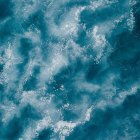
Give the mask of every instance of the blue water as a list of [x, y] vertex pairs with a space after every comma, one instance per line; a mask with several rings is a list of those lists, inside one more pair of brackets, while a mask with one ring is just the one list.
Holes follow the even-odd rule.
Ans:
[[0, 140], [140, 140], [140, 0], [0, 0]]

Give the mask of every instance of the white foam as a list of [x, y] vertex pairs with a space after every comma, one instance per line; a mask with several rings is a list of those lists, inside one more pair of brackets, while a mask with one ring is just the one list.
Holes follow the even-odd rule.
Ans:
[[91, 117], [91, 112], [92, 114], [93, 107], [91, 105], [91, 107], [87, 109], [85, 117], [85, 121], [89, 121]]
[[93, 36], [95, 43], [93, 47], [93, 49], [97, 52], [96, 59], [97, 62], [100, 61], [101, 57], [102, 58], [104, 50], [106, 43], [105, 35], [99, 32], [99, 27], [97, 26], [96, 25], [93, 29]]
[[133, 14], [132, 9], [131, 9], [127, 20], [127, 24], [129, 28], [130, 31], [132, 31], [134, 27], [135, 22], [135, 18]]
[[14, 116], [17, 112], [17, 108], [16, 105], [11, 102], [7, 101], [7, 102], [4, 103], [6, 104], [1, 105], [0, 109], [1, 108], [2, 111], [3, 109], [2, 121], [5, 125], [6, 124], [11, 120], [12, 120]]
[[77, 85], [76, 85], [78, 89], [77, 90], [83, 91], [87, 91], [93, 93], [97, 92], [100, 88], [100, 86], [95, 84], [89, 83], [84, 81], [82, 82], [77, 82]]
[[88, 8], [92, 9], [94, 11], [100, 8], [101, 9], [109, 6], [114, 3], [118, 2], [118, 0], [111, 0], [113, 1], [107, 0], [93, 0], [90, 2], [90, 6]]
[[50, 19], [49, 22], [49, 31], [51, 35], [55, 36], [60, 39], [67, 39], [68, 37], [72, 37], [72, 38], [77, 36], [77, 34], [79, 23], [78, 24], [79, 20], [79, 16], [81, 12], [84, 8], [85, 7], [81, 7], [79, 8], [73, 8], [66, 14], [64, 19], [63, 20], [60, 24], [61, 25], [56, 25], [54, 21], [54, 19]]
[[29, 1], [23, 0], [18, 1], [20, 0], [13, 0], [13, 1], [15, 5], [15, 7], [14, 11], [15, 17], [21, 19], [22, 17], [24, 21], [25, 20], [32, 14], [38, 10], [40, 4], [38, 0], [27, 0]]
[[55, 133], [59, 133], [59, 135], [61, 140], [65, 140], [65, 137], [68, 136], [69, 136], [69, 135], [73, 130], [76, 126], [78, 124], [71, 122], [63, 121], [59, 121], [59, 123], [58, 121], [54, 127], [54, 131]]
[[[0, 57], [0, 63], [5, 64], [1, 77], [0, 82], [1, 83], [6, 85], [7, 91], [12, 88], [19, 91], [15, 95], [20, 104], [17, 107], [13, 102], [7, 101], [1, 105], [2, 113], [3, 111], [2, 122], [7, 123], [16, 116], [20, 117], [20, 110], [21, 110], [28, 105], [31, 105], [40, 115], [41, 119], [37, 120], [31, 119], [29, 126], [26, 127], [20, 139], [25, 140], [31, 140], [39, 135], [39, 133], [45, 129], [50, 128], [53, 130], [56, 135], [58, 134], [61, 140], [64, 140], [66, 136], [73, 132], [74, 128], [90, 120], [93, 109], [104, 109], [108, 106], [115, 107], [113, 106], [118, 105], [123, 102], [128, 95], [131, 95], [136, 93], [139, 86], [135, 85], [127, 91], [120, 92], [117, 97], [115, 97], [117, 88], [112, 83], [119, 77], [117, 73], [108, 73], [102, 84], [98, 85], [93, 83], [87, 82], [84, 76], [85, 75], [84, 68], [81, 73], [74, 76], [71, 84], [75, 86], [77, 94], [82, 97], [81, 101], [74, 104], [65, 103], [64, 105], [57, 110], [56, 105], [53, 100], [54, 95], [46, 93], [48, 88], [45, 84], [50, 82], [51, 83], [54, 76], [59, 73], [62, 69], [66, 67], [73, 62], [79, 57], [83, 63], [88, 61], [86, 60], [84, 54], [88, 46], [82, 48], [73, 40], [78, 37], [77, 33], [83, 25], [79, 25], [80, 14], [84, 9], [89, 8], [94, 11], [100, 8], [105, 8], [118, 1], [116, 0], [112, 1], [106, 0], [99, 0], [91, 1], [90, 6], [80, 7], [80, 6], [72, 8], [64, 13], [62, 20], [58, 25], [53, 21], [60, 7], [71, 0], [57, 0], [57, 3], [55, 0], [45, 1], [32, 0], [28, 1], [23, 0], [19, 1], [17, 0], [13, 0], [15, 4], [14, 14], [16, 15], [15, 19], [22, 24], [28, 17], [37, 11], [40, 7], [40, 5], [46, 4], [48, 1], [49, 5], [44, 5], [44, 12], [46, 15], [46, 24], [49, 30], [49, 35], [58, 39], [59, 41], [57, 44], [47, 41], [47, 48], [46, 46], [47, 55], [45, 60], [43, 59], [41, 47], [42, 47], [41, 32], [36, 28], [34, 26], [30, 26], [27, 31], [23, 31], [23, 34], [14, 34], [15, 39], [11, 38], [10, 47], [6, 45], [5, 53], [5, 57]], [[133, 29], [135, 20], [131, 9], [129, 13], [127, 9], [125, 13], [121, 14], [111, 19], [101, 23], [96, 24], [93, 28], [91, 32], [87, 30], [87, 35], [93, 39], [92, 48], [96, 54], [96, 61], [100, 61], [104, 56], [104, 51], [106, 47], [110, 47], [108, 42], [106, 38], [117, 25], [122, 22], [126, 22], [130, 29]], [[29, 62], [26, 67], [23, 75], [20, 79], [18, 84], [13, 84], [17, 80], [19, 75], [18, 70], [15, 65], [22, 62], [22, 57], [17, 51], [16, 47], [20, 45], [20, 40], [22, 37], [29, 38], [33, 42], [34, 48], [29, 54]], [[36, 91], [23, 91], [23, 86], [29, 79], [33, 74], [33, 69], [35, 66], [39, 66], [41, 70], [39, 76], [37, 77], [38, 83]], [[77, 115], [77, 119], [73, 122], [74, 121], [67, 121], [63, 120], [62, 111], [63, 109], [67, 109], [73, 111]], [[90, 97], [92, 92], [92, 96], [99, 91], [98, 98], [93, 101]], [[67, 90], [64, 83], [60, 88], [61, 92], [63, 93]], [[85, 95], [80, 95], [80, 91], [84, 91], [89, 92]], [[7, 19], [1, 24], [4, 24], [9, 20]], [[112, 101], [113, 96], [115, 99], [115, 102]], [[126, 3], [126, 8], [128, 5]]]
[[7, 90], [12, 89], [14, 89], [16, 87], [15, 82], [17, 81], [18, 77], [18, 70], [16, 69], [16, 65], [22, 63], [22, 59], [20, 59], [20, 58], [17, 54], [16, 56], [16, 51], [14, 46], [12, 44], [8, 43], [8, 46], [5, 46], [5, 52], [3, 57], [2, 58], [2, 62], [4, 65], [4, 67], [2, 73], [0, 75], [0, 79], [1, 83], [7, 85]]
[[40, 78], [41, 84], [42, 85], [47, 81], [51, 80], [53, 76], [59, 72], [62, 68], [67, 66], [68, 64], [67, 58], [62, 54], [58, 52], [54, 52], [56, 51], [52, 52], [52, 53], [48, 61], [49, 62], [46, 62], [45, 66], [41, 68]]

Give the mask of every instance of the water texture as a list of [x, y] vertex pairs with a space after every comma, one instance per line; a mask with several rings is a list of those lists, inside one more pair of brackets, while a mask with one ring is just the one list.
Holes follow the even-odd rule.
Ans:
[[140, 0], [0, 0], [0, 140], [140, 140]]

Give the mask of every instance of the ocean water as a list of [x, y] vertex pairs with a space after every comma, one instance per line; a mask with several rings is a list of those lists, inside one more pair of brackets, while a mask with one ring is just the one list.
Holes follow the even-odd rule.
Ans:
[[0, 140], [140, 140], [140, 0], [0, 0]]

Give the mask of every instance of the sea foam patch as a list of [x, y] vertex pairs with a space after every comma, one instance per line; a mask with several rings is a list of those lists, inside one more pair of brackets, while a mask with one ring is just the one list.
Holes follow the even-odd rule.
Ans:
[[140, 5], [139, 1], [133, 0], [72, 0], [74, 1], [66, 0], [12, 0], [0, 0], [0, 33], [0, 139], [3, 140], [58, 140], [79, 140], [83, 139], [87, 140], [100, 139], [106, 140], [115, 139], [139, 139], [139, 120], [140, 122], [139, 101], [140, 97], [139, 90], [140, 73], [139, 70], [140, 66], [139, 53], [140, 55], [139, 24], [140, 15], [139, 13]]

